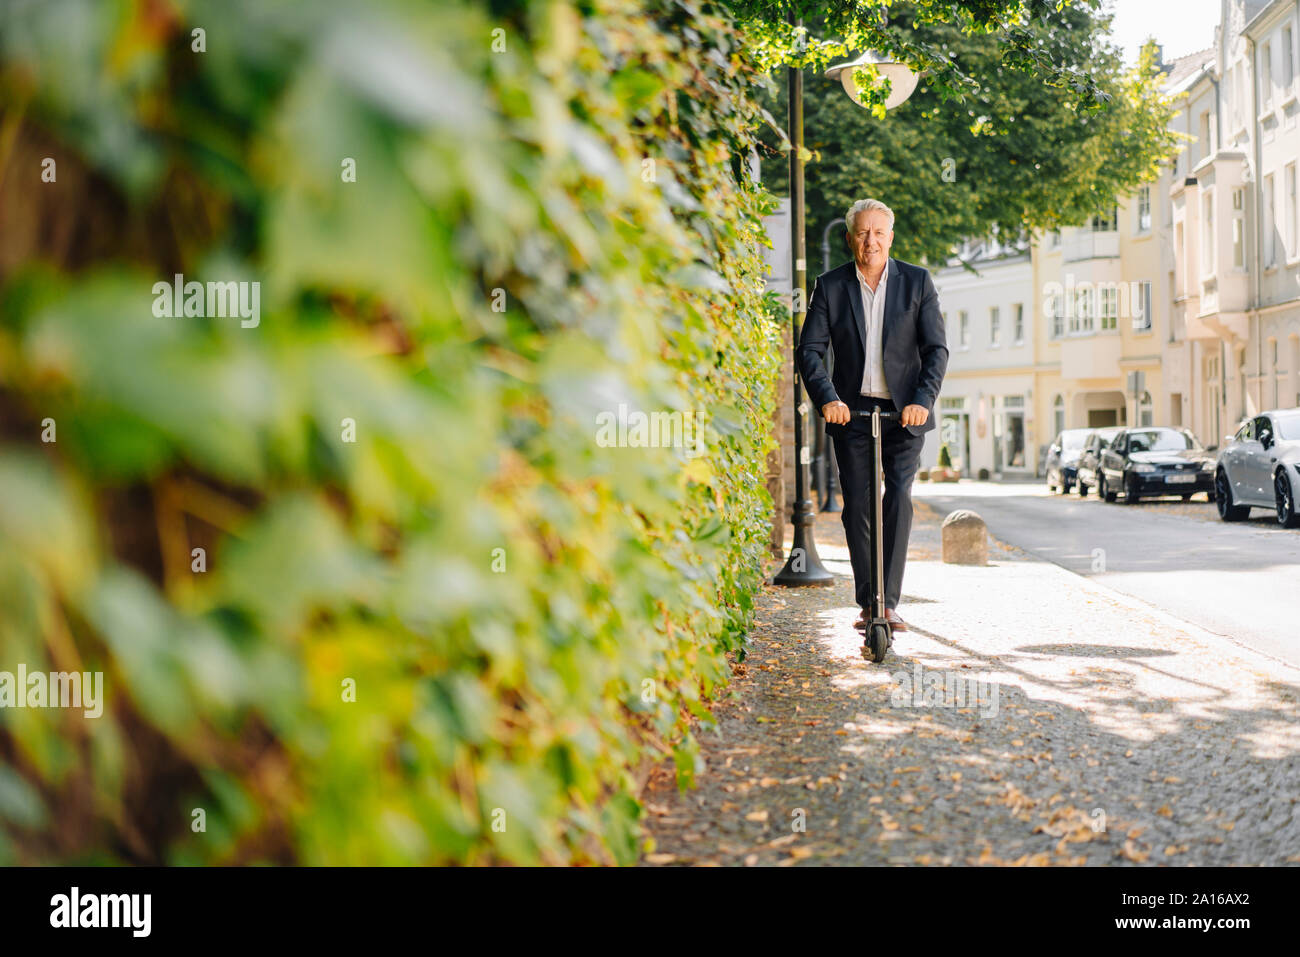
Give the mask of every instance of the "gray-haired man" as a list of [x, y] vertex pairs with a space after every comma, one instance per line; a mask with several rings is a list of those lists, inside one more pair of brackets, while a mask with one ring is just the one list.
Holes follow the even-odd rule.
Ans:
[[[896, 632], [907, 629], [897, 611], [913, 514], [910, 492], [926, 432], [934, 428], [933, 409], [947, 367], [948, 348], [936, 290], [927, 269], [890, 258], [895, 214], [882, 202], [868, 198], [854, 203], [846, 213], [847, 241], [855, 259], [816, 278], [798, 348], [799, 369], [809, 395], [821, 411], [834, 444], [844, 502], [842, 516], [853, 569], [856, 599], [864, 614], [870, 602], [872, 557], [868, 542], [872, 445], [869, 422], [852, 416], [852, 411], [879, 408], [900, 412], [900, 422], [884, 421], [882, 434], [884, 579], [887, 616]], [[834, 350], [834, 375], [829, 375], [824, 362], [828, 346]]]

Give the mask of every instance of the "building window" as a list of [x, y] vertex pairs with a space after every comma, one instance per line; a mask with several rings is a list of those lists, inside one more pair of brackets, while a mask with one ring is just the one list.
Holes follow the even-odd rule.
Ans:
[[1000, 346], [1000, 311], [998, 307], [990, 307], [990, 346], [995, 347]]
[[1201, 113], [1199, 119], [1199, 134], [1197, 142], [1198, 154], [1198, 161], [1209, 157], [1212, 151], [1210, 128], [1210, 114], [1208, 110]]
[[1202, 200], [1203, 211], [1202, 230], [1202, 265], [1203, 275], [1212, 275], [1215, 271], [1214, 214], [1214, 189], [1207, 189]]
[[1233, 71], [1232, 90], [1232, 103], [1234, 124], [1238, 126], [1242, 124], [1242, 91], [1244, 83], [1244, 60], [1237, 63]]
[[1064, 313], [1062, 301], [1063, 297], [1057, 294], [1048, 295], [1046, 313], [1049, 324], [1049, 336], [1053, 339], [1061, 337], [1064, 333]]
[[961, 348], [965, 349], [969, 347], [969, 320], [968, 313], [964, 310], [959, 312], [959, 339]]
[[1261, 103], [1266, 107], [1271, 106], [1273, 81], [1271, 44], [1265, 42], [1261, 52], [1261, 63], [1259, 79]]
[[1138, 284], [1138, 294], [1137, 301], [1134, 305], [1133, 328], [1137, 331], [1146, 331], [1152, 329], [1152, 281], [1143, 281]]
[[1233, 222], [1233, 266], [1240, 269], [1244, 267], [1244, 220], [1240, 217], [1234, 217]]
[[1285, 167], [1284, 174], [1284, 180], [1286, 193], [1285, 200], [1285, 236], [1287, 255], [1288, 259], [1295, 257], [1297, 250], [1296, 242], [1297, 212], [1297, 172], [1296, 163], [1292, 162]]
[[1090, 225], [1092, 232], [1111, 232], [1117, 230], [1117, 206], [1112, 206], [1108, 213], [1095, 215], [1091, 218]]
[[1059, 394], [1055, 397], [1053, 404], [1054, 424], [1054, 434], [1058, 435], [1065, 429], [1065, 409], [1063, 396]]
[[1018, 303], [1013, 306], [1014, 327], [1013, 325], [1014, 341], [1016, 345], [1023, 343], [1024, 337], [1024, 305]]
[[1137, 227], [1139, 232], [1148, 232], [1151, 227], [1151, 211], [1150, 186], [1143, 186], [1138, 193], [1138, 204]]
[[1283, 55], [1283, 87], [1289, 89], [1294, 79], [1293, 35], [1291, 26], [1285, 26], [1282, 33]]
[[1100, 323], [1100, 328], [1104, 330], [1117, 328], [1118, 308], [1118, 288], [1113, 284], [1107, 284], [1100, 289], [1101, 310]]
[[1093, 294], [1090, 286], [1085, 286], [1076, 290], [1074, 315], [1070, 319], [1070, 333], [1083, 333], [1093, 331], [1093, 317], [1092, 302]]
[[1153, 425], [1153, 409], [1152, 396], [1148, 391], [1144, 391], [1141, 395], [1138, 402], [1138, 408], [1137, 423], [1139, 427], [1149, 427]]
[[1184, 224], [1180, 221], [1175, 228], [1174, 267], [1176, 297], [1183, 292], [1184, 262], [1186, 251], [1184, 244]]
[[1264, 180], [1263, 213], [1263, 236], [1264, 246], [1262, 259], [1266, 268], [1276, 266], [1275, 219], [1275, 191], [1273, 174], [1269, 174]]

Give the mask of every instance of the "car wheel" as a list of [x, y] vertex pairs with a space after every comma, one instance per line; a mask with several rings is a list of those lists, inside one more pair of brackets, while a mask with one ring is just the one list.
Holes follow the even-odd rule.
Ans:
[[1233, 504], [1231, 489], [1224, 470], [1220, 469], [1216, 471], [1214, 497], [1220, 518], [1225, 521], [1240, 521], [1248, 517], [1249, 511], [1249, 506], [1238, 506]]
[[1131, 505], [1136, 504], [1140, 499], [1140, 495], [1137, 491], [1138, 484], [1136, 476], [1129, 476], [1125, 481], [1125, 503]]
[[1277, 520], [1284, 528], [1293, 528], [1300, 524], [1300, 518], [1297, 514], [1295, 504], [1290, 485], [1284, 472], [1280, 471], [1276, 473], [1274, 482]]
[[1191, 497], [1191, 493], [1186, 493], [1179, 496], [1183, 502], [1188, 502]]
[[1103, 473], [1098, 476], [1098, 496], [1107, 502], [1115, 502], [1117, 496], [1117, 492], [1110, 489]]

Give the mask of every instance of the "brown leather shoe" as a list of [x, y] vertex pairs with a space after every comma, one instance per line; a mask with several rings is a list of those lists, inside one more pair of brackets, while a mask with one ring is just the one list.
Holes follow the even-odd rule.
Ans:
[[893, 608], [886, 608], [886, 617], [890, 624], [892, 632], [904, 632], [908, 631], [907, 625]]

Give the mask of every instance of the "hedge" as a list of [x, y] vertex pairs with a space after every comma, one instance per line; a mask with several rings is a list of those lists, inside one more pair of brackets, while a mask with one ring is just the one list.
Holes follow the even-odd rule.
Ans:
[[[717, 8], [684, 0], [528, 2], [472, 6], [453, 3], [68, 0], [0, 7], [0, 555], [0, 670], [103, 672], [106, 704], [99, 719], [69, 708], [0, 708], [0, 863], [431, 864], [633, 862], [639, 851], [635, 773], [647, 757], [672, 752], [684, 786], [696, 767], [693, 719], [704, 719], [750, 626], [773, 510], [763, 482], [785, 323], [763, 291], [760, 218], [772, 204], [746, 164], [762, 116], [739, 35]], [[165, 314], [176, 275], [184, 282], [260, 284], [258, 318]], [[698, 445], [609, 445], [618, 408], [705, 422]]]

